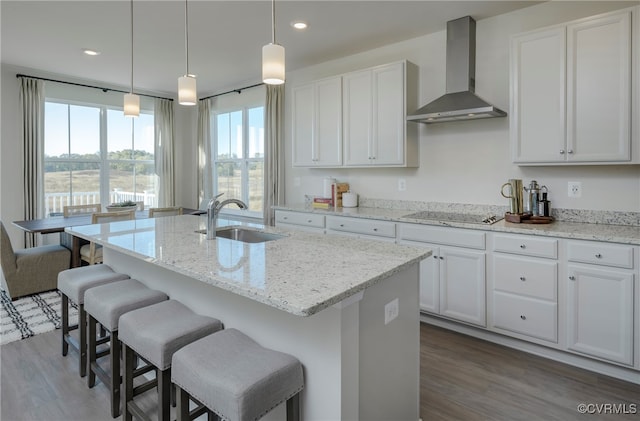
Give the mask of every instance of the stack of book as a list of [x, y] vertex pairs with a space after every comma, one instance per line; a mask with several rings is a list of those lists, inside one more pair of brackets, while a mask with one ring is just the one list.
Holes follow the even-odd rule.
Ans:
[[332, 205], [332, 198], [327, 198], [317, 197], [313, 199], [312, 207], [316, 209], [328, 209], [333, 206]]
[[312, 203], [312, 207], [316, 209], [328, 209], [332, 207], [337, 208], [342, 206], [342, 197], [343, 193], [349, 191], [349, 183], [333, 183], [331, 189], [331, 198], [319, 197], [315, 197]]

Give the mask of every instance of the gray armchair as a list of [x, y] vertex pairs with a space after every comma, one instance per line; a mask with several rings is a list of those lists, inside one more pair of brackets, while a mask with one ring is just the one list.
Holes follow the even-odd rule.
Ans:
[[57, 279], [58, 273], [70, 267], [71, 252], [61, 245], [47, 245], [14, 251], [4, 226], [0, 220], [0, 250], [1, 266], [6, 282], [7, 294], [14, 300], [23, 296], [55, 289], [57, 288]]

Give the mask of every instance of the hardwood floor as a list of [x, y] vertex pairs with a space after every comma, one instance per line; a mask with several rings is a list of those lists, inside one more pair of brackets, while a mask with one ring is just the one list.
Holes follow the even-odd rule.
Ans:
[[[545, 420], [605, 420], [640, 419], [640, 386], [601, 375], [430, 325], [422, 323], [421, 330], [421, 415], [423, 420]], [[577, 407], [581, 404], [615, 404], [619, 410], [634, 413], [612, 414], [613, 407], [609, 408], [609, 414], [579, 414]]]
[[[422, 323], [421, 330], [421, 416], [423, 421], [440, 420], [563, 420], [619, 420], [640, 418], [640, 386], [607, 377]], [[108, 391], [100, 382], [92, 389], [86, 388], [86, 381], [77, 377], [77, 357], [61, 358], [59, 331], [54, 331], [0, 347], [1, 361], [1, 405], [0, 420], [8, 421], [111, 421], [108, 408]], [[578, 403], [627, 405], [618, 407], [637, 414], [580, 414], [577, 409]], [[142, 404], [147, 409], [154, 404], [153, 394], [147, 394]]]

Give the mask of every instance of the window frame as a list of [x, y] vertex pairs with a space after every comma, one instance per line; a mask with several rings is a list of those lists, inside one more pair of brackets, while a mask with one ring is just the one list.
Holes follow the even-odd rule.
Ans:
[[[210, 117], [210, 131], [209, 135], [211, 139], [211, 168], [213, 180], [213, 193], [214, 197], [219, 194], [219, 190], [217, 164], [229, 162], [232, 163], [241, 162], [241, 169], [242, 201], [249, 204], [249, 167], [251, 162], [261, 162], [263, 170], [262, 177], [264, 181], [265, 149], [263, 146], [262, 158], [249, 158], [249, 110], [256, 108], [262, 108], [263, 114], [266, 107], [264, 101], [253, 100], [242, 105], [217, 108], [212, 106]], [[218, 128], [217, 116], [223, 114], [228, 114], [242, 110], [242, 158], [229, 158], [217, 159], [218, 140], [217, 138]], [[227, 207], [222, 208], [220, 213], [224, 215], [229, 215], [235, 217], [243, 217], [255, 219], [263, 219], [264, 210], [257, 211], [241, 210], [235, 207]], [[226, 199], [223, 195], [220, 200]], [[263, 189], [263, 202], [264, 200], [264, 187]]]
[[[42, 147], [42, 168], [49, 162], [70, 164], [79, 163], [90, 163], [99, 165], [99, 202], [104, 206], [108, 205], [111, 200], [110, 180], [109, 176], [111, 163], [142, 163], [146, 165], [155, 165], [155, 144], [153, 153], [154, 160], [137, 160], [132, 158], [128, 160], [116, 159], [109, 159], [108, 140], [108, 110], [123, 112], [122, 106], [113, 105], [107, 101], [103, 103], [90, 100], [80, 100], [68, 98], [60, 98], [56, 96], [45, 96], [45, 109], [47, 103], [61, 104], [67, 106], [67, 130], [71, 133], [71, 118], [70, 107], [75, 106], [96, 108], [99, 112], [99, 159], [80, 159], [53, 157], [49, 158], [45, 156], [46, 132], [43, 128]], [[45, 170], [41, 176], [41, 195], [43, 211], [46, 210]], [[147, 107], [141, 108], [140, 113], [149, 115], [155, 119], [155, 109]], [[131, 126], [131, 136], [132, 146], [135, 146], [135, 120]], [[72, 202], [74, 184], [70, 183], [69, 198]], [[45, 219], [56, 214], [49, 212], [43, 212]], [[68, 134], [67, 147], [69, 151], [70, 136]], [[160, 192], [156, 191], [156, 201]]]

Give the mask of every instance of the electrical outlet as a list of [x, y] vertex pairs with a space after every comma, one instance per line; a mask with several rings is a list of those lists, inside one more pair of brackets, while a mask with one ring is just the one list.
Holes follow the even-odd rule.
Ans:
[[582, 189], [581, 182], [573, 181], [569, 181], [568, 184], [568, 197], [573, 198], [580, 198], [582, 195]]
[[398, 179], [398, 191], [406, 191], [406, 179], [402, 178]]
[[385, 305], [385, 325], [386, 325], [393, 320], [398, 317], [399, 311], [399, 304], [398, 297]]

